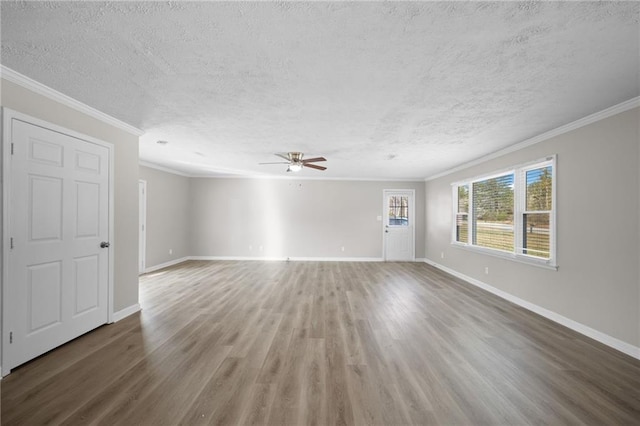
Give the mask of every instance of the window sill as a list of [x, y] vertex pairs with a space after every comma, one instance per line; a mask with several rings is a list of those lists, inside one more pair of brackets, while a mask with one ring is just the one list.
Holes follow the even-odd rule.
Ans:
[[488, 248], [473, 246], [460, 243], [455, 241], [450, 243], [453, 247], [476, 253], [478, 253], [509, 260], [515, 262], [551, 270], [557, 271], [559, 267], [550, 261], [538, 259], [523, 255], [517, 255], [513, 253], [505, 252]]

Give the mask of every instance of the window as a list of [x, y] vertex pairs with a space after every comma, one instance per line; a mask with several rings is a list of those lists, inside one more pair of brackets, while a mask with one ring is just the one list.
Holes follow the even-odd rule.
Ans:
[[455, 223], [455, 241], [460, 242], [468, 242], [468, 218], [469, 196], [469, 185], [461, 185], [457, 187], [457, 204]]
[[402, 195], [393, 195], [388, 197], [389, 210], [388, 219], [389, 222], [388, 225], [393, 226], [409, 226], [409, 197]]
[[453, 184], [454, 210], [452, 237], [453, 243], [493, 254], [514, 258], [528, 262], [555, 267], [555, 235], [554, 231], [555, 215], [554, 195], [555, 187], [555, 157], [517, 167], [511, 170]]
[[482, 247], [508, 251], [513, 251], [514, 245], [514, 226], [513, 222], [514, 212], [514, 175], [511, 173], [471, 183], [473, 189], [472, 220], [472, 244]]
[[551, 258], [550, 230], [551, 216], [553, 211], [552, 194], [553, 182], [551, 165], [544, 166], [524, 171], [525, 189], [522, 230], [522, 253], [528, 255], [547, 259]]

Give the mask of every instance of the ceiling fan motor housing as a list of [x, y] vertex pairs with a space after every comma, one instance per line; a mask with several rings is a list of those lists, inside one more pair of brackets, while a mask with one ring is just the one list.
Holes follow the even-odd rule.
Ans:
[[296, 163], [300, 163], [302, 162], [303, 154], [304, 153], [298, 152], [289, 152], [288, 155], [291, 162]]

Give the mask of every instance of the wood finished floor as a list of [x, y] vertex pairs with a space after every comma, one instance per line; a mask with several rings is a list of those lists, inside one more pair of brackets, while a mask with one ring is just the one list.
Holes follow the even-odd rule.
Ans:
[[270, 424], [274, 425], [429, 424], [460, 425], [501, 424], [640, 424], [640, 362], [421, 263], [223, 262], [190, 262], [140, 278], [140, 295], [143, 311], [112, 325], [102, 327], [19, 368], [1, 382], [1, 425], [80, 424], [127, 425]]

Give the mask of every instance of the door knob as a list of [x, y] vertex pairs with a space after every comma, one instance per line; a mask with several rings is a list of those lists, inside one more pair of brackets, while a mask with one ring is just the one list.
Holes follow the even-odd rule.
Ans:
[[107, 248], [111, 245], [109, 244], [111, 243], [107, 242], [104, 241], [100, 243], [100, 247], [103, 248]]

